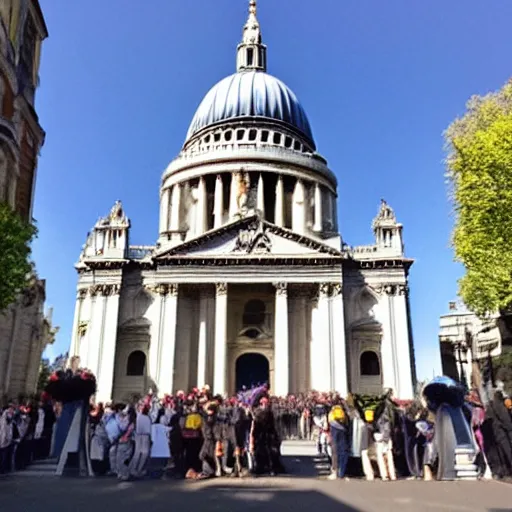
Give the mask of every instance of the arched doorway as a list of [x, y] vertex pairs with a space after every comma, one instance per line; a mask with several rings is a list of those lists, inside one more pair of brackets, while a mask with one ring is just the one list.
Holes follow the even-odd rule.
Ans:
[[267, 358], [261, 354], [257, 353], [246, 353], [239, 357], [236, 362], [236, 391], [241, 390], [243, 386], [249, 388], [254, 385], [263, 384], [269, 381], [269, 362]]

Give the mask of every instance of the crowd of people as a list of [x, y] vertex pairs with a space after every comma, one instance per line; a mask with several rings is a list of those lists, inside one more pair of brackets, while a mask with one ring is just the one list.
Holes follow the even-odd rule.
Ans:
[[9, 472], [23, 470], [35, 460], [46, 459], [50, 455], [52, 435], [56, 417], [54, 410], [54, 405], [58, 413], [58, 405], [52, 403], [48, 400], [23, 400], [18, 402], [10, 401], [4, 407], [0, 408], [0, 474], [5, 474]]
[[[164, 432], [167, 446], [165, 472], [179, 478], [199, 480], [230, 475], [275, 475], [285, 471], [281, 457], [281, 441], [288, 439], [315, 440], [319, 455], [329, 462], [331, 470], [330, 479], [344, 479], [350, 476], [372, 479], [422, 478], [428, 480], [434, 478], [437, 455], [435, 439], [435, 417], [421, 400], [404, 402], [394, 399], [391, 393], [377, 397], [350, 395], [345, 399], [334, 393], [310, 393], [282, 398], [271, 396], [266, 386], [260, 386], [229, 398], [213, 396], [208, 387], [170, 396], [158, 397], [151, 392], [141, 399], [129, 404], [98, 404], [90, 406], [88, 436], [88, 450], [95, 475], [114, 475], [123, 481], [143, 478], [147, 475], [149, 461], [155, 457], [155, 444], [162, 444], [162, 435], [156, 440], [155, 433]], [[2, 411], [0, 419], [0, 472], [22, 470], [34, 460], [50, 456], [55, 422], [60, 413], [59, 405], [46, 398], [38, 403], [8, 404]], [[464, 412], [480, 449], [478, 460], [481, 475], [490, 470], [495, 478], [512, 477], [512, 401], [498, 390], [486, 407], [480, 402], [478, 393], [473, 391], [467, 395]]]

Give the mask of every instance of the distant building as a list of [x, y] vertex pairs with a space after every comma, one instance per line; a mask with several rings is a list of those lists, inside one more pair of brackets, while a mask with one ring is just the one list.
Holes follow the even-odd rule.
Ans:
[[458, 380], [461, 378], [461, 367], [467, 382], [471, 384], [472, 371], [471, 362], [485, 360], [488, 356], [495, 357], [501, 355], [506, 339], [504, 326], [499, 315], [497, 314], [483, 320], [470, 311], [462, 304], [454, 301], [449, 303], [449, 313], [440, 316], [440, 324], [439, 339], [443, 374]]
[[[35, 92], [39, 84], [39, 66], [42, 43], [48, 33], [38, 0], [0, 0], [0, 201], [7, 203], [25, 219], [31, 222], [39, 151], [44, 142], [45, 134], [40, 124], [35, 108]], [[0, 396], [15, 397], [20, 394], [29, 394], [35, 391], [42, 350], [51, 341], [55, 333], [49, 318], [44, 315], [45, 281], [34, 277], [30, 288], [22, 293], [18, 301], [0, 315]]]

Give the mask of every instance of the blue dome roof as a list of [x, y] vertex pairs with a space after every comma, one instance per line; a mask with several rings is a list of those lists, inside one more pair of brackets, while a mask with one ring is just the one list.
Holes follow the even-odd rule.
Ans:
[[295, 94], [282, 82], [269, 74], [259, 71], [246, 71], [233, 74], [216, 84], [206, 95], [197, 110], [190, 126], [187, 136], [187, 140], [205, 127], [222, 121], [249, 116], [266, 118], [286, 123], [303, 134], [314, 147], [314, 141], [310, 125], [305, 112]]

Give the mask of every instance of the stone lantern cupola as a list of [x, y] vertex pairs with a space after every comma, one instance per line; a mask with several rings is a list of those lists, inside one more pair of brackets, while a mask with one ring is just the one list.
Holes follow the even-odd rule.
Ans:
[[399, 223], [398, 224], [394, 210], [390, 207], [386, 201], [382, 199], [380, 209], [378, 214], [374, 220], [372, 225], [376, 240], [376, 244], [379, 250], [388, 253], [396, 255], [403, 255], [404, 249], [402, 234], [403, 225]]
[[259, 70], [265, 72], [267, 67], [266, 56], [266, 47], [262, 42], [260, 26], [256, 16], [257, 10], [256, 0], [251, 0], [249, 8], [249, 16], [244, 28], [242, 42], [239, 44], [237, 54], [237, 71], [254, 70]]

